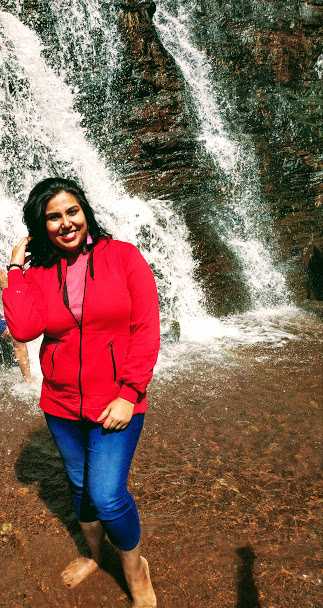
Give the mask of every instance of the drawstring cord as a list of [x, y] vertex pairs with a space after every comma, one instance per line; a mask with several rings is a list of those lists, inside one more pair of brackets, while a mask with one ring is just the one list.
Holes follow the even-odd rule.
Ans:
[[94, 258], [93, 253], [94, 255], [94, 249], [92, 249], [89, 256], [89, 266], [90, 276], [93, 280], [94, 278]]
[[[94, 250], [92, 247], [89, 254], [89, 268], [90, 276], [93, 280], [94, 278]], [[57, 273], [59, 285], [59, 289], [63, 288], [62, 287], [63, 281], [62, 264], [60, 258], [57, 262]], [[63, 291], [63, 295], [64, 303], [68, 305], [68, 296], [67, 292], [66, 281], [65, 280]]]
[[59, 259], [57, 263], [57, 272], [59, 285], [59, 289], [61, 289], [62, 285], [62, 269], [61, 260]]

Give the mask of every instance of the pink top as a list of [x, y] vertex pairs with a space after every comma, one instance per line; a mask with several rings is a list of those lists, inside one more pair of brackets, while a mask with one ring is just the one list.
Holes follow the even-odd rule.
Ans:
[[[66, 285], [68, 294], [69, 306], [74, 316], [79, 323], [81, 321], [82, 313], [83, 296], [84, 292], [87, 264], [89, 256], [88, 250], [86, 253], [80, 253], [74, 263], [67, 266]], [[92, 238], [88, 234], [87, 240], [87, 244], [92, 244]]]

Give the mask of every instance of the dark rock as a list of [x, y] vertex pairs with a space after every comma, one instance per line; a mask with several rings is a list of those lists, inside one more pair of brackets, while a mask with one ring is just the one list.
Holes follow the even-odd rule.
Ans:
[[116, 8], [119, 8], [124, 11], [128, 11], [132, 12], [146, 10], [148, 15], [151, 19], [156, 11], [156, 3], [152, 0], [139, 0], [135, 1], [129, 0], [128, 2], [124, 1], [125, 2], [117, 1], [115, 3]]
[[7, 368], [11, 368], [12, 366], [17, 364], [15, 357], [15, 355], [13, 345], [11, 340], [0, 338], [0, 366], [3, 366], [2, 365]]
[[170, 343], [178, 342], [180, 340], [180, 336], [181, 332], [180, 323], [176, 320], [174, 320], [170, 322], [168, 331], [162, 334], [162, 339]]
[[323, 320], [323, 302], [321, 301], [309, 300], [304, 300], [302, 304], [302, 308], [318, 317], [319, 319]]
[[323, 300], [323, 237], [320, 241], [312, 243], [304, 250], [303, 259], [306, 275], [307, 283], [306, 281], [307, 295], [308, 299]]

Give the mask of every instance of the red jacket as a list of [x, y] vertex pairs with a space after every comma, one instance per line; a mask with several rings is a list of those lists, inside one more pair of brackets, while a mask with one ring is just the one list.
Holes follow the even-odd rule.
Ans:
[[40, 406], [44, 411], [57, 416], [75, 420], [82, 418], [95, 421], [109, 402], [119, 396], [135, 404], [134, 413], [144, 412], [147, 408], [146, 388], [151, 379], [159, 348], [159, 324], [158, 297], [152, 271], [136, 247], [128, 243], [104, 238], [94, 245], [88, 261], [83, 299], [82, 318], [79, 325], [64, 299], [66, 275], [66, 260], [61, 260], [61, 281], [57, 264], [50, 268], [32, 267], [24, 273], [18, 269], [8, 272], [8, 288], [3, 291], [4, 311], [11, 334], [19, 341], [30, 341], [44, 334], [40, 352], [40, 360], [43, 376]]

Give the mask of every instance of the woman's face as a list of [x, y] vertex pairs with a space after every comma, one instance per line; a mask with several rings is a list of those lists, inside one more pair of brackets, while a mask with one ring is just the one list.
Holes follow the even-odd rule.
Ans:
[[63, 250], [67, 253], [75, 253], [81, 246], [87, 235], [88, 228], [86, 218], [80, 204], [74, 194], [62, 191], [49, 200], [45, 212], [47, 234], [50, 241], [57, 247]]

